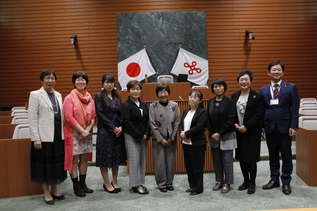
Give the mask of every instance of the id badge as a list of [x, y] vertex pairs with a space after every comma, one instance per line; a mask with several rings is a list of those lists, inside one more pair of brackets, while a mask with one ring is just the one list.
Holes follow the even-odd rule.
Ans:
[[270, 105], [278, 105], [279, 104], [279, 100], [277, 99], [271, 99], [270, 101]]

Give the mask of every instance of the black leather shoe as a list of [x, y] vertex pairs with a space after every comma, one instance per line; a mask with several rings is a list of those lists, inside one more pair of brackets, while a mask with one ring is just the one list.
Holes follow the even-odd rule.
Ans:
[[247, 194], [254, 194], [255, 192], [255, 188], [248, 188]]
[[280, 183], [277, 181], [275, 181], [271, 179], [268, 183], [262, 186], [262, 189], [266, 190], [275, 188], [276, 187], [280, 187]]
[[187, 192], [191, 192], [192, 190], [193, 189], [189, 188], [185, 191]]
[[174, 191], [174, 187], [172, 186], [168, 186], [166, 189], [169, 191]]
[[197, 192], [191, 192], [190, 195], [192, 196], [197, 195]]
[[283, 184], [282, 187], [283, 193], [286, 195], [290, 195], [292, 191], [290, 187], [290, 184]]
[[109, 193], [117, 193], [119, 192], [115, 189], [111, 191], [107, 189], [107, 188], [103, 183], [103, 186], [104, 190], [108, 192]]
[[54, 199], [63, 200], [65, 199], [65, 196], [63, 195], [56, 196], [52, 194], [51, 194]]
[[50, 205], [54, 205], [55, 203], [54, 198], [50, 200], [45, 200], [45, 199], [44, 195], [43, 198], [46, 204]]
[[229, 192], [230, 190], [230, 185], [228, 184], [223, 184], [222, 188], [221, 189], [221, 193], [224, 194]]
[[190, 196], [198, 195], [196, 194], [201, 194], [203, 192], [192, 192], [191, 191]]
[[159, 188], [160, 192], [167, 192], [167, 189], [165, 188]]
[[136, 187], [132, 187], [132, 189], [135, 193], [144, 194], [148, 194], [149, 192], [146, 187], [145, 187], [141, 185], [140, 185]]
[[214, 191], [216, 191], [222, 189], [223, 184], [221, 183], [223, 182], [217, 182], [213, 188], [211, 189]]
[[238, 188], [239, 192], [240, 191], [248, 189], [248, 184], [247, 186], [244, 182], [243, 184], [241, 184]]

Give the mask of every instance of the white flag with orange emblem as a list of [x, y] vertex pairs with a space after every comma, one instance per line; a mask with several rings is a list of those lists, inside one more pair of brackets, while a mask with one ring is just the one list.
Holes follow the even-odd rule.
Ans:
[[188, 79], [187, 80], [191, 82], [200, 86], [206, 86], [208, 82], [209, 74], [208, 64], [208, 60], [202, 58], [185, 50], [182, 48], [180, 48], [178, 54], [177, 58], [172, 68], [171, 73], [172, 73], [178, 76], [180, 74], [184, 74], [188, 75]]
[[118, 63], [118, 80], [122, 89], [126, 89], [126, 84], [131, 80], [136, 80], [140, 81], [144, 79], [145, 75], [150, 76], [154, 74], [156, 74], [156, 72], [152, 66], [145, 48], [143, 49], [137, 53]]

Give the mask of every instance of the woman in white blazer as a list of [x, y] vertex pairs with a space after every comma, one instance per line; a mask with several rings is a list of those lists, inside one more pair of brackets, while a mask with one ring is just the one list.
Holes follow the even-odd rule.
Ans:
[[62, 98], [61, 94], [53, 89], [56, 79], [56, 75], [54, 71], [49, 69], [46, 69], [41, 72], [40, 77], [41, 82], [43, 85], [39, 90], [33, 91], [30, 94], [28, 106], [28, 112], [29, 126], [32, 144], [31, 147], [31, 181], [41, 184], [44, 192], [44, 196], [43, 198], [46, 204], [52, 205], [55, 203], [54, 199], [62, 200], [66, 198], [57, 191], [57, 184], [59, 184], [66, 180], [67, 176], [66, 172], [64, 169], [64, 159], [63, 122]]

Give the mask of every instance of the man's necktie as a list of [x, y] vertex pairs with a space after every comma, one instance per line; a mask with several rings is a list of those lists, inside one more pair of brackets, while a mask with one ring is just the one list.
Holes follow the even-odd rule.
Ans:
[[276, 99], [278, 98], [279, 88], [278, 90], [279, 86], [278, 84], [274, 84], [273, 96], [275, 100]]

